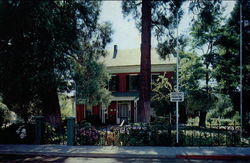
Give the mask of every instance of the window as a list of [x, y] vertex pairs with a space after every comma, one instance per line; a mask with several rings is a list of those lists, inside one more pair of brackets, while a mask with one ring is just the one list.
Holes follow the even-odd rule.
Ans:
[[134, 91], [138, 90], [139, 86], [139, 82], [138, 84], [139, 80], [139, 75], [135, 74], [131, 74], [127, 76], [127, 86], [129, 91]]
[[109, 83], [109, 90], [114, 92], [119, 90], [119, 76], [117, 75], [112, 75], [110, 80]]

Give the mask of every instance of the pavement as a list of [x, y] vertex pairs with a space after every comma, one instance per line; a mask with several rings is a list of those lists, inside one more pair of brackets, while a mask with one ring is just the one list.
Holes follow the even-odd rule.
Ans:
[[7, 144], [9, 145], [0, 144], [0, 155], [32, 155], [55, 156], [80, 157], [108, 158], [170, 158], [203, 159], [221, 159], [225, 160], [230, 159], [245, 159], [250, 160], [250, 147], [168, 147], [146, 146], [86, 146], [78, 146], [56, 145], [23, 145]]

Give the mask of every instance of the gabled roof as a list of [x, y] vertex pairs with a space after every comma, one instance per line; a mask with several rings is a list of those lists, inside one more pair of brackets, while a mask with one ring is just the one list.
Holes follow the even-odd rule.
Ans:
[[[118, 49], [116, 57], [113, 57], [113, 50], [108, 50], [108, 55], [104, 58], [100, 58], [100, 62], [105, 64], [107, 66], [108, 72], [113, 73], [123, 73], [136, 72], [140, 72], [140, 59], [141, 53], [139, 48], [137, 49], [128, 49], [122, 50]], [[176, 64], [176, 58], [172, 55], [164, 60], [157, 54], [156, 49], [151, 49], [151, 71], [154, 72], [170, 71], [174, 71], [174, 68]]]

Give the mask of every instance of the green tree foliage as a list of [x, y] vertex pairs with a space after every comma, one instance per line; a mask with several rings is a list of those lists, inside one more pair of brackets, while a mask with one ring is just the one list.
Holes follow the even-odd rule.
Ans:
[[191, 30], [191, 35], [194, 39], [193, 40], [193, 48], [198, 49], [202, 52], [201, 56], [204, 66], [204, 70], [205, 76], [202, 80], [205, 82], [205, 86], [197, 93], [192, 97], [195, 98], [200, 97], [201, 99], [196, 102], [194, 98], [193, 104], [197, 105], [197, 107], [200, 111], [200, 117], [199, 126], [205, 126], [206, 116], [207, 112], [213, 105], [214, 97], [213, 99], [214, 94], [213, 90], [210, 84], [211, 80], [215, 80], [214, 73], [214, 69], [218, 62], [218, 56], [219, 51], [216, 45], [216, 42], [221, 34], [221, 26], [224, 19], [222, 16], [224, 10], [222, 6], [221, 1], [215, 0], [211, 1], [191, 2], [190, 4], [190, 8], [196, 16], [194, 18]]
[[184, 92], [188, 93], [189, 92], [196, 91], [200, 89], [201, 89], [200, 84], [200, 83], [205, 76], [205, 70], [202, 63], [201, 57], [194, 53], [187, 53], [183, 52], [179, 54], [181, 59], [180, 62], [180, 82], [181, 88]]
[[[108, 53], [104, 50], [107, 44], [111, 42], [111, 37], [110, 37], [113, 32], [111, 28], [111, 25], [108, 21], [102, 24], [98, 24], [98, 15], [93, 13], [92, 16], [97, 16], [96, 18], [93, 18], [93, 21], [89, 20], [93, 24], [91, 25], [92, 29], [88, 31], [81, 31], [80, 36], [85, 36], [80, 38], [80, 42], [81, 47], [80, 49], [80, 53], [76, 53], [71, 57], [74, 58], [73, 69], [74, 73], [72, 74], [72, 78], [76, 81], [77, 93], [77, 103], [82, 103], [87, 105], [90, 110], [91, 106], [97, 105], [101, 103], [107, 105], [110, 103], [111, 93], [108, 91], [107, 86], [109, 78], [109, 74], [108, 74], [104, 65], [98, 61], [101, 57], [105, 57]], [[93, 2], [93, 5], [99, 9], [101, 4], [102, 3]]]
[[[189, 114], [196, 115], [199, 113], [201, 117], [201, 111], [203, 111], [207, 112], [214, 104], [216, 100], [215, 95], [211, 92], [211, 88], [207, 93], [207, 89], [203, 87], [202, 82], [205, 82], [204, 81], [206, 74], [206, 70], [203, 65], [201, 57], [199, 56], [195, 53], [188, 53], [182, 52], [180, 56], [181, 56], [180, 65], [181, 65], [180, 70], [180, 86], [182, 91], [185, 92], [185, 101], [183, 105], [185, 106], [188, 111]], [[205, 123], [204, 121], [204, 123], [200, 120], [199, 125], [204, 127]]]
[[0, 55], [0, 79], [0, 92], [2, 93], [3, 101], [10, 109], [16, 112], [20, 111], [25, 113], [23, 118], [27, 119], [28, 115], [26, 110], [31, 108], [37, 114], [41, 113], [45, 115], [47, 120], [54, 124], [60, 123], [61, 119], [58, 95], [58, 91], [65, 91], [62, 86], [65, 79], [71, 79], [74, 75], [74, 64], [80, 64], [84, 63], [83, 56], [90, 55], [94, 52], [93, 56], [98, 53], [103, 56], [105, 46], [110, 40], [110, 25], [107, 24], [103, 25], [97, 23], [99, 17], [100, 7], [100, 1], [70, 0], [54, 1], [46, 0], [42, 1], [22, 0], [12, 0], [8, 1], [0, 0], [0, 37], [1, 46]]
[[[237, 1], [235, 6], [229, 18], [224, 26], [222, 27], [223, 31], [220, 37], [217, 42], [217, 46], [219, 47], [220, 51], [220, 59], [218, 65], [215, 70], [215, 76], [218, 82], [220, 91], [225, 94], [229, 95], [233, 102], [234, 110], [239, 111], [239, 102], [240, 96], [239, 98], [240, 70], [239, 64], [240, 62], [240, 20], [240, 14], [239, 1]], [[250, 90], [249, 84], [250, 76], [250, 70], [249, 65], [250, 61], [249, 52], [249, 33], [245, 27], [245, 23], [243, 23], [243, 65], [243, 114], [244, 124], [248, 124], [244, 122], [246, 122], [248, 118], [247, 113], [249, 112], [249, 108], [250, 102], [249, 104]], [[249, 9], [247, 9], [246, 1], [243, 1], [243, 17], [244, 21], [250, 20], [250, 14]], [[249, 32], [249, 26], [248, 29]]]
[[227, 95], [221, 94], [217, 94], [215, 95], [217, 99], [213, 109], [210, 112], [210, 117], [215, 118], [232, 118], [234, 116], [235, 112], [233, 109], [233, 107], [230, 97]]
[[[221, 17], [224, 9], [222, 7], [221, 1], [204, 1], [199, 3], [191, 3], [190, 8], [197, 14], [197, 18], [194, 21], [192, 28], [192, 35], [195, 39], [194, 43], [194, 47], [198, 47], [203, 49], [203, 59], [206, 69], [206, 86], [207, 90], [211, 89], [208, 82], [212, 79], [215, 79], [218, 86], [213, 90], [214, 94], [216, 90], [217, 105], [214, 106], [214, 110], [223, 117], [226, 113], [230, 115], [239, 109], [239, 74], [240, 70], [239, 63], [240, 28], [239, 4], [238, 0], [231, 14], [229, 19], [225, 21], [223, 17]], [[249, 87], [247, 83], [249, 82], [249, 72], [248, 65], [250, 58], [248, 55], [244, 55], [245, 53], [249, 52], [248, 39], [246, 30], [243, 29], [243, 76], [244, 74], [243, 81], [243, 113], [246, 117], [248, 111], [249, 101]], [[243, 19], [249, 20], [249, 13], [245, 4], [243, 8]], [[224, 106], [224, 111], [220, 110], [220, 106]], [[233, 105], [234, 111], [231, 110], [231, 101]], [[230, 98], [231, 100], [227, 99]]]
[[7, 107], [7, 106], [2, 103], [2, 99], [0, 97], [0, 128], [5, 124], [7, 124], [10, 120], [11, 117], [10, 112]]
[[159, 75], [159, 76], [156, 81], [152, 83], [153, 88], [152, 91], [152, 102], [151, 104], [155, 111], [157, 115], [166, 115], [170, 113], [172, 108], [173, 108], [172, 104], [170, 101], [170, 93], [174, 91], [173, 90], [171, 83], [168, 80], [168, 78], [166, 78], [166, 74], [162, 74], [164, 75]]
[[203, 65], [201, 57], [194, 53], [181, 53], [181, 59], [180, 66], [181, 64], [180, 73], [180, 80], [181, 90], [185, 92], [186, 98], [184, 104], [189, 114], [195, 115], [202, 110], [210, 111], [211, 115], [210, 116], [214, 118], [230, 118], [232, 117], [234, 113], [231, 100], [228, 95], [221, 94], [218, 92], [209, 90], [209, 93], [207, 93], [205, 88], [202, 86], [201, 82], [203, 82], [205, 78], [205, 74], [206, 70]]
[[[223, 10], [221, 3], [216, 1], [211, 1], [207, 2], [205, 1], [201, 1], [203, 2], [195, 3], [200, 6], [199, 10], [200, 10], [193, 22], [191, 30], [191, 35], [194, 39], [193, 40], [193, 47], [201, 50], [203, 63], [205, 65], [206, 69], [206, 86], [208, 90], [209, 84], [208, 86], [209, 80], [213, 78], [213, 73], [212, 72], [217, 63], [218, 49], [215, 45], [215, 44], [219, 37], [221, 32], [221, 23], [224, 20], [222, 16]], [[190, 5], [192, 6], [192, 2]]]
[[101, 64], [96, 61], [92, 61], [85, 65], [78, 65], [77, 69], [76, 70], [75, 79], [77, 82], [77, 99], [78, 103], [82, 103], [85, 104], [90, 107], [95, 105], [102, 104], [100, 103], [107, 105], [107, 107], [110, 102], [111, 95], [110, 93], [107, 89], [107, 84], [109, 79], [109, 75], [106, 70], [106, 69], [103, 64]]

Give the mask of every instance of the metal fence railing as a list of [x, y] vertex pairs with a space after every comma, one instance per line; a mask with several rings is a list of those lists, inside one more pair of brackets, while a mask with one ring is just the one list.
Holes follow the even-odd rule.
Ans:
[[174, 146], [178, 145], [183, 146], [237, 146], [242, 145], [249, 146], [249, 141], [248, 137], [240, 138], [240, 126], [236, 125], [224, 125], [216, 124], [214, 125], [210, 124], [205, 127], [194, 126], [193, 124], [189, 125], [181, 125], [179, 128], [179, 142], [180, 143], [176, 144], [176, 131], [175, 126], [167, 125], [159, 125], [137, 124], [133, 124], [122, 126], [102, 126], [94, 127], [89, 124], [87, 125], [77, 125], [76, 128], [75, 141], [77, 145], [105, 145], [128, 146]]
[[19, 144], [17, 143], [33, 144], [31, 143], [40, 144], [50, 144], [85, 145], [98, 145], [131, 146], [203, 146], [250, 146], [250, 134], [243, 130], [243, 134], [240, 135], [241, 127], [235, 123], [229, 125], [227, 124], [222, 125], [218, 123], [216, 124], [209, 123], [204, 127], [199, 127], [193, 123], [189, 124], [181, 124], [179, 127], [179, 144], [176, 143], [176, 126], [167, 124], [148, 124], [138, 123], [121, 126], [115, 125], [104, 125], [94, 126], [89, 123], [85, 123], [75, 124], [75, 119], [71, 117], [64, 121], [63, 125], [57, 126], [52, 126], [48, 123], [44, 121], [43, 117], [38, 117], [33, 124], [17, 125], [12, 125], [7, 128], [2, 128], [0, 134], [2, 143], [12, 143]]

